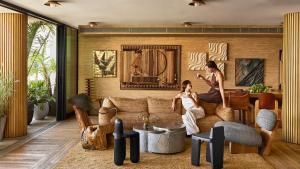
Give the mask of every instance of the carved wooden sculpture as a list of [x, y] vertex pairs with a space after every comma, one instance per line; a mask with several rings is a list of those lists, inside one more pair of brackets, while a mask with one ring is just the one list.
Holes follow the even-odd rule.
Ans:
[[111, 124], [107, 124], [102, 126], [98, 125], [93, 125], [88, 117], [87, 112], [83, 111], [79, 108], [74, 105], [73, 104], [73, 108], [74, 110], [76, 115], [76, 119], [79, 125], [81, 132], [81, 141], [83, 148], [87, 149], [98, 150], [102, 150], [107, 149], [111, 142], [109, 141], [113, 139], [108, 138], [111, 137], [114, 130], [114, 126]]

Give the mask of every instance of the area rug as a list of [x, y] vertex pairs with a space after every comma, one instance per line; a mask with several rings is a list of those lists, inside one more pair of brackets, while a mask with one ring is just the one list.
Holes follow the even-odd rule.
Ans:
[[[60, 161], [57, 164], [55, 168], [58, 169], [113, 169], [115, 168], [134, 169], [187, 169], [191, 168], [210, 169], [211, 168], [210, 163], [205, 161], [205, 144], [202, 145], [201, 160], [201, 165], [197, 167], [191, 165], [191, 145], [190, 140], [187, 140], [186, 149], [184, 152], [176, 154], [171, 155], [167, 155], [148, 153], [141, 153], [140, 162], [135, 164], [130, 162], [129, 157], [129, 152], [127, 152], [127, 156], [123, 166], [120, 167], [113, 164], [113, 148], [108, 149], [103, 151], [91, 150], [86, 150], [82, 149], [81, 144], [78, 144], [70, 150], [68, 154]], [[237, 169], [273, 169], [273, 167], [267, 162], [258, 154], [230, 154], [228, 150], [228, 146], [226, 145], [224, 155], [224, 168]]]

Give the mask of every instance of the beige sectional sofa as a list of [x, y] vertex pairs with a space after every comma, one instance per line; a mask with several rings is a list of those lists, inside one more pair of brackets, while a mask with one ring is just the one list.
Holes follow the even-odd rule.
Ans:
[[[146, 98], [140, 98], [136, 99], [130, 98], [112, 97], [108, 97], [103, 100], [102, 107], [113, 108], [117, 108], [118, 111], [117, 116], [123, 120], [125, 130], [126, 129], [132, 129], [133, 125], [141, 122], [141, 113], [149, 113], [151, 118], [152, 116], [154, 120], [159, 120], [160, 123], [167, 123], [171, 121], [174, 122], [178, 122], [182, 121], [181, 115], [185, 113], [185, 111], [181, 104], [181, 100], [177, 100], [176, 106], [176, 110], [174, 111], [171, 109], [172, 99], [154, 98], [150, 97]], [[199, 119], [197, 120], [197, 124], [201, 131], [208, 131], [216, 122], [221, 121], [233, 121], [233, 114], [230, 108], [226, 108], [224, 109], [219, 105], [212, 103], [206, 103], [202, 102], [201, 105], [204, 109], [206, 114], [205, 118]], [[111, 123], [114, 121], [115, 117], [111, 119]]]

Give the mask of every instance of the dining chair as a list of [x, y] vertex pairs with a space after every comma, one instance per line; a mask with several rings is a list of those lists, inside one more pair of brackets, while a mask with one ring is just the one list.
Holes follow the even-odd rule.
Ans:
[[[258, 95], [258, 100], [255, 101], [255, 107], [254, 112], [255, 112], [254, 116], [256, 117], [260, 109], [267, 109], [273, 111], [276, 115], [278, 120], [280, 121], [281, 117], [281, 115], [279, 111], [278, 105], [278, 101], [276, 99], [275, 95], [272, 93], [262, 93]], [[255, 120], [255, 127], [259, 127], [258, 126]]]
[[246, 114], [247, 116], [250, 112], [251, 114], [250, 97], [249, 93], [241, 92], [229, 92], [228, 103], [230, 108], [231, 106], [232, 110], [236, 110], [239, 111], [239, 120], [243, 122], [242, 123], [246, 124]]

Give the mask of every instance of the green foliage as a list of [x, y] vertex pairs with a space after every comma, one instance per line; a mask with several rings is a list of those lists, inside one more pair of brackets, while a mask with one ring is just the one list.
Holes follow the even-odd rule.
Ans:
[[54, 100], [54, 97], [53, 97], [48, 94], [48, 90], [47, 86], [46, 86], [44, 81], [38, 80], [36, 81], [30, 81], [28, 85], [28, 97], [29, 101], [35, 104], [48, 102]]
[[13, 88], [14, 80], [12, 74], [9, 74], [6, 78], [3, 74], [1, 70], [0, 72], [0, 118], [4, 116], [5, 114], [5, 110], [6, 110], [9, 103], [9, 98], [13, 93]]
[[48, 95], [52, 96], [52, 91], [50, 79], [50, 74], [55, 72], [56, 70], [56, 62], [55, 58], [46, 55], [46, 51], [48, 40], [49, 42], [50, 37], [55, 35], [55, 27], [54, 25], [44, 21], [36, 21], [28, 24], [28, 73], [29, 75], [33, 75], [37, 78], [38, 74], [41, 74], [46, 83], [45, 84], [47, 88], [48, 92]]
[[269, 91], [269, 87], [266, 86], [262, 84], [256, 84], [252, 85], [249, 89], [249, 92], [252, 93], [267, 93]]

